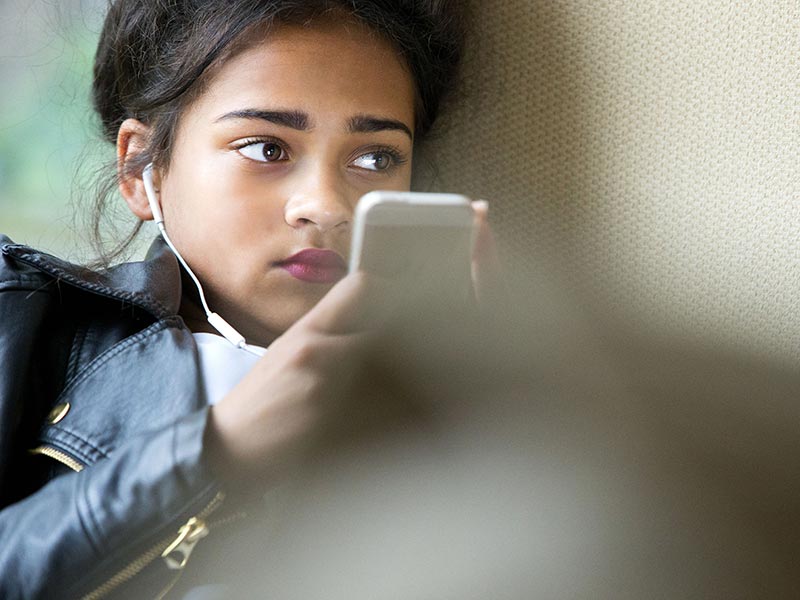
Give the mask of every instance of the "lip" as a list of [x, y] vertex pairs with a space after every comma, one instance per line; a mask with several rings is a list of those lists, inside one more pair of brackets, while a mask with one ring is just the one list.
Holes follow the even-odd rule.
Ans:
[[347, 271], [347, 265], [343, 257], [336, 252], [331, 250], [314, 248], [308, 248], [298, 252], [287, 258], [277, 263], [277, 266], [285, 270], [292, 276], [299, 280], [311, 283], [333, 283], [344, 277]]

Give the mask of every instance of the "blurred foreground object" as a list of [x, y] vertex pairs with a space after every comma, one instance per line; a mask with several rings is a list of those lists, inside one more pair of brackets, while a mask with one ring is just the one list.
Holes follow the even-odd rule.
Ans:
[[[308, 463], [271, 492], [243, 525], [230, 529], [230, 541], [197, 549], [192, 569], [209, 572], [210, 581], [227, 581], [204, 598], [400, 598], [493, 599], [796, 598], [800, 497], [797, 422], [779, 421], [779, 411], [797, 410], [785, 402], [800, 389], [798, 374], [683, 347], [614, 348], [562, 295], [556, 311], [542, 288], [530, 288], [526, 297], [537, 310], [523, 319], [497, 319], [489, 326], [440, 329], [427, 341], [423, 329], [388, 342], [387, 357], [403, 345], [413, 352], [398, 359], [406, 385], [389, 382], [390, 393], [373, 395], [377, 414], [404, 400], [420, 407], [421, 418], [376, 433], [331, 443], [324, 459]], [[780, 401], [755, 410], [747, 403], [766, 394]]]

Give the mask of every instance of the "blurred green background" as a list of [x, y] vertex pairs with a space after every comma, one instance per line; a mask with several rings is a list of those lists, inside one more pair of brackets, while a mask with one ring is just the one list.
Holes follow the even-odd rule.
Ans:
[[0, 231], [14, 240], [79, 261], [87, 260], [94, 256], [89, 246], [90, 235], [86, 217], [90, 209], [92, 191], [90, 181], [100, 166], [114, 161], [114, 147], [101, 139], [99, 128], [91, 109], [90, 93], [92, 60], [106, 5], [105, 0], [0, 0], [0, 81], [3, 89], [0, 95]]

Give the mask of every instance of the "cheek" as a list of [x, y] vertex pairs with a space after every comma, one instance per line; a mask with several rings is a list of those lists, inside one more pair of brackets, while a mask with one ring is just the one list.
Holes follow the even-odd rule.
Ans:
[[391, 177], [390, 181], [379, 186], [373, 186], [377, 189], [382, 189], [402, 191], [410, 191], [412, 180], [412, 165], [410, 159], [397, 174]]
[[413, 159], [409, 160], [407, 169], [405, 171], [403, 177], [403, 187], [402, 189], [406, 190], [410, 190], [412, 181], [413, 165]]
[[202, 174], [194, 172], [190, 184], [182, 186], [176, 193], [171, 217], [191, 226], [189, 231], [186, 226], [180, 226], [182, 236], [193, 243], [204, 242], [216, 247], [221, 244], [231, 248], [252, 243], [263, 237], [266, 232], [272, 232], [284, 225], [284, 217], [280, 186], [266, 185], [263, 180], [243, 174], [238, 169], [219, 166]]
[[285, 227], [284, 204], [282, 190], [278, 185], [267, 185], [256, 177], [233, 177], [222, 186], [213, 211], [216, 224], [220, 229], [224, 228], [228, 237], [232, 237], [231, 243], [246, 245], [261, 242], [267, 233], [273, 233]]

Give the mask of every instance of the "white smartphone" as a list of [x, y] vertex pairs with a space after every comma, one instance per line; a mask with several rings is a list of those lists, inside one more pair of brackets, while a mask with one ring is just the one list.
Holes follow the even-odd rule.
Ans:
[[451, 194], [389, 191], [373, 191], [361, 197], [355, 212], [349, 266], [351, 272], [359, 269], [386, 277], [406, 279], [420, 289], [463, 291], [470, 289], [470, 264], [473, 239], [473, 212], [470, 201], [465, 195]]

